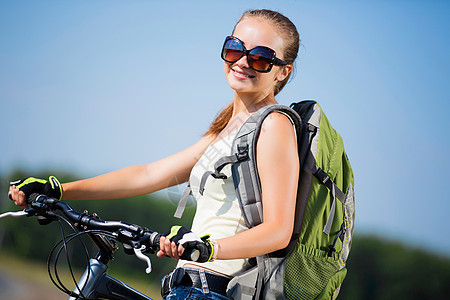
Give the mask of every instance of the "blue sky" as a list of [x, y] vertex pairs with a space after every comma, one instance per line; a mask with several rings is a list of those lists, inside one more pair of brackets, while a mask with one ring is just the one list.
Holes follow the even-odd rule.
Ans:
[[334, 126], [341, 133], [356, 176], [357, 232], [374, 233], [429, 248], [448, 255], [450, 247], [448, 214], [450, 210], [447, 173], [450, 168], [449, 100], [450, 68], [449, 1], [441, 1], [300, 1], [1, 1], [0, 6], [0, 131], [3, 142], [0, 151], [0, 171], [3, 175], [18, 167], [33, 173], [39, 170], [67, 170], [83, 176], [92, 176], [131, 165], [153, 161], [178, 151], [198, 140], [218, 111], [231, 100], [232, 92], [226, 82], [219, 53], [222, 43], [243, 11], [250, 8], [270, 8], [284, 13], [297, 25], [302, 41], [295, 77], [278, 97], [279, 102], [285, 104], [304, 99], [317, 99]]

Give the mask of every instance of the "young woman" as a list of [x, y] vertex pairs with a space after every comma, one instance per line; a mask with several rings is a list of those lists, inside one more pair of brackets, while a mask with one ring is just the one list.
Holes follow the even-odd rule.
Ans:
[[[230, 278], [246, 269], [248, 259], [285, 248], [288, 244], [293, 230], [295, 206], [299, 169], [295, 131], [289, 119], [280, 113], [272, 113], [265, 119], [257, 145], [257, 164], [261, 182], [263, 207], [263, 223], [250, 229], [246, 227], [238, 202], [231, 176], [227, 179], [207, 179], [203, 194], [199, 193], [200, 180], [205, 171], [212, 170], [217, 159], [230, 153], [231, 142], [240, 127], [250, 115], [262, 107], [276, 103], [275, 95], [279, 93], [290, 77], [299, 46], [299, 36], [294, 24], [280, 13], [268, 10], [246, 11], [233, 29], [232, 35], [226, 38], [222, 52], [225, 75], [229, 85], [234, 91], [234, 98], [213, 122], [203, 138], [190, 147], [176, 154], [149, 164], [134, 166], [89, 179], [62, 184], [61, 199], [98, 199], [127, 197], [151, 193], [181, 182], [189, 181], [193, 194], [197, 201], [197, 209], [191, 231], [200, 236], [211, 234], [212, 260], [201, 264], [179, 259], [178, 268], [192, 278], [205, 278], [209, 289], [193, 280], [179, 280], [178, 285], [171, 285], [166, 290], [165, 299], [187, 299], [191, 296], [198, 295], [207, 299], [226, 299], [225, 288]], [[162, 236], [158, 257], [167, 256], [178, 260], [184, 251], [184, 246]], [[26, 207], [26, 197], [30, 192], [30, 184], [10, 187], [10, 196], [18, 206]], [[223, 173], [231, 175], [231, 168], [224, 167]]]

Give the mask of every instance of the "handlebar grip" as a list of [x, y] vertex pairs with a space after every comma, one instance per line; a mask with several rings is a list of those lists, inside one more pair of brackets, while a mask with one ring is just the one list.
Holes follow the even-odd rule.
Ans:
[[184, 243], [183, 246], [185, 247], [185, 251], [181, 256], [180, 258], [183, 259], [192, 261], [197, 262], [206, 262], [210, 260], [211, 260], [212, 251], [212, 247], [210, 243], [206, 241], [198, 242], [200, 241], [189, 241], [191, 242]]
[[[152, 232], [149, 237], [148, 240], [148, 245], [151, 248], [155, 249], [160, 248], [160, 239], [162, 235], [156, 232]], [[182, 256], [183, 257], [187, 258], [189, 260], [194, 262], [198, 260], [200, 256], [200, 252], [198, 249], [194, 248], [191, 249], [187, 248]], [[189, 251], [190, 249], [190, 252], [186, 252]]]
[[43, 199], [42, 200], [48, 203], [48, 202], [55, 203], [59, 201], [58, 199], [48, 196], [44, 194], [34, 193], [33, 193], [29, 195], [27, 199], [26, 199], [28, 204], [29, 204], [38, 200], [41, 200], [38, 198], [43, 197]]
[[190, 252], [189, 256], [190, 260], [194, 262], [195, 262], [199, 259], [200, 255], [200, 251], [196, 249], [194, 249]]
[[42, 196], [47, 197], [44, 195], [42, 195], [38, 193], [33, 193], [28, 197], [27, 202], [28, 203], [29, 203], [33, 202], [37, 200], [39, 196]]
[[152, 248], [159, 248], [160, 246], [160, 239], [162, 235], [156, 232], [152, 232], [150, 235], [149, 240], [149, 246]]

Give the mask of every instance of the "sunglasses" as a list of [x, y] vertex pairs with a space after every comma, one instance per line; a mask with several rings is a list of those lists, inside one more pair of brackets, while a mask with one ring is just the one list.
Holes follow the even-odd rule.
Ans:
[[229, 63], [234, 63], [241, 59], [245, 55], [247, 56], [247, 60], [250, 67], [251, 68], [256, 71], [266, 73], [271, 71], [273, 65], [283, 66], [288, 64], [276, 57], [276, 53], [273, 49], [263, 46], [258, 46], [253, 48], [249, 50], [246, 49], [242, 41], [235, 37], [231, 36], [227, 36], [222, 49], [221, 58], [225, 61]]

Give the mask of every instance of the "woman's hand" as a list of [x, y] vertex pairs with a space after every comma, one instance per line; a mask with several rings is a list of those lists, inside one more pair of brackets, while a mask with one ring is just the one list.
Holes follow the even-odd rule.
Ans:
[[157, 256], [160, 257], [167, 256], [178, 260], [179, 259], [201, 262], [207, 262], [214, 258], [214, 244], [209, 239], [210, 235], [206, 235], [201, 238], [188, 229], [182, 226], [172, 226], [170, 233], [160, 238], [160, 251], [158, 251]]
[[48, 180], [31, 177], [13, 182], [10, 183], [9, 198], [14, 201], [15, 204], [22, 207], [24, 210], [28, 205], [27, 200], [33, 193], [42, 194], [60, 200], [63, 192], [61, 185], [57, 178], [54, 176], [50, 176]]
[[19, 190], [15, 185], [11, 185], [9, 189], [9, 194], [8, 192], [9, 197], [15, 204], [15, 205], [19, 206], [23, 209], [25, 209], [28, 205], [28, 204], [26, 200], [26, 196], [24, 192]]
[[184, 253], [184, 248], [181, 244], [177, 246], [176, 243], [167, 238], [163, 236], [160, 239], [160, 249], [157, 253], [157, 257], [165, 257], [165, 256], [173, 258], [177, 260], [179, 260], [181, 255]]

